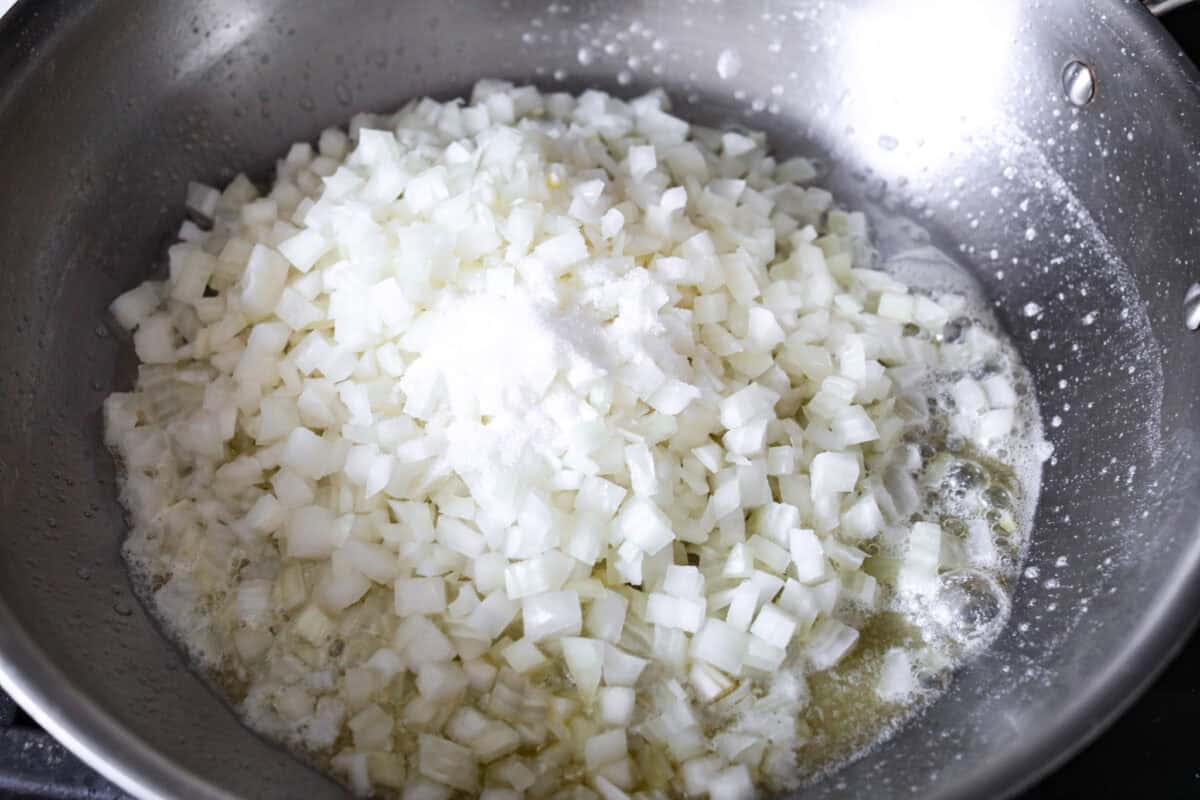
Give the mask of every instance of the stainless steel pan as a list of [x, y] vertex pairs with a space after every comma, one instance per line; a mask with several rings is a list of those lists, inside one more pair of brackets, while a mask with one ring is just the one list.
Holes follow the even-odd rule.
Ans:
[[[263, 178], [284, 146], [362, 109], [390, 109], [419, 94], [454, 96], [482, 75], [506, 77], [574, 90], [593, 85], [628, 94], [660, 84], [671, 92], [681, 113], [696, 120], [766, 128], [780, 151], [815, 149], [836, 166], [827, 179], [847, 205], [908, 217], [921, 227], [893, 226], [881, 245], [885, 253], [927, 237], [967, 265], [989, 293], [1033, 372], [1056, 457], [1047, 467], [1033, 548], [1012, 623], [992, 651], [960, 672], [950, 693], [888, 744], [805, 793], [809, 797], [994, 796], [1011, 793], [1060, 761], [1109, 721], [1169, 657], [1193, 623], [1200, 594], [1200, 473], [1194, 456], [1200, 413], [1200, 340], [1183, 326], [1185, 293], [1200, 274], [1200, 104], [1196, 75], [1145, 8], [1129, 0], [752, 2], [365, 0], [351, 4], [312, 0], [24, 0], [0, 25], [0, 656], [0, 684], [87, 761], [131, 792], [148, 797], [333, 797], [342, 790], [245, 730], [160, 635], [132, 596], [118, 551], [125, 526], [113, 492], [113, 466], [102, 446], [98, 408], [118, 377], [119, 346], [105, 331], [105, 305], [150, 272], [179, 219], [186, 180], [222, 181], [243, 169]], [[726, 47], [741, 55], [741, 73], [724, 81], [714, 66]]]

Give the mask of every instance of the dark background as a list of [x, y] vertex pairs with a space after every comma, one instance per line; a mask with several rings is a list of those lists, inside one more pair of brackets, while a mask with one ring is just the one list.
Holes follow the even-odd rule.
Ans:
[[[1046, 800], [1062, 798], [1086, 798], [1090, 800], [1105, 798], [1143, 798], [1150, 800], [1200, 798], [1200, 636], [1194, 635], [1185, 649], [1146, 693], [1107, 731], [1080, 753], [1029, 791], [1019, 796], [1021, 800]], [[1200, 26], [1200, 17], [1193, 16]]]
[[[1020, 800], [1046, 800], [1061, 798], [1169, 800], [1200, 797], [1200, 636], [1195, 633], [1177, 658], [1142, 697], [1106, 732], [1040, 783], [1020, 796]], [[126, 797], [89, 770], [40, 730], [4, 696], [0, 693], [0, 800], [29, 800], [47, 798], [70, 800], [113, 800]], [[1200, 3], [1171, 12], [1163, 22], [1193, 61], [1200, 65]]]

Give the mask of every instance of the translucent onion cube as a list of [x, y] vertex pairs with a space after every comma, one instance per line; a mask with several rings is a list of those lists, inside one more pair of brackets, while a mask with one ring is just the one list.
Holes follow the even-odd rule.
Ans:
[[604, 766], [625, 758], [628, 754], [626, 734], [624, 729], [615, 729], [589, 738], [584, 746], [585, 763], [588, 770], [594, 771]]
[[519, 673], [526, 673], [537, 669], [547, 664], [548, 660], [543, 652], [527, 637], [511, 644], [502, 650], [503, 657], [512, 669]]
[[853, 454], [842, 452], [822, 452], [815, 456], [810, 467], [811, 483], [811, 491], [814, 499], [835, 493], [842, 493], [852, 491], [859, 478], [859, 466], [857, 458]]
[[306, 506], [295, 511], [287, 522], [285, 529], [288, 556], [292, 558], [314, 559], [330, 556], [337, 546], [338, 538], [333, 515], [328, 509], [320, 506]]
[[394, 584], [395, 612], [402, 617], [443, 613], [446, 609], [446, 600], [445, 581], [439, 577], [407, 578], [397, 579]]
[[805, 654], [810, 667], [816, 671], [823, 671], [831, 668], [841, 661], [858, 640], [858, 631], [836, 620], [830, 619], [820, 619], [814, 627], [805, 648]]
[[628, 499], [623, 506], [616, 522], [617, 528], [623, 539], [634, 544], [647, 555], [653, 555], [676, 539], [669, 518], [651, 501], [645, 498], [635, 496]]
[[311, 229], [305, 229], [279, 244], [278, 250], [296, 269], [303, 273], [308, 272], [331, 247], [331, 243], [318, 231]]
[[913, 525], [909, 537], [907, 550], [897, 578], [898, 587], [902, 592], [925, 593], [935, 591], [938, 585], [938, 571], [941, 561], [942, 531], [938, 525], [925, 522], [918, 522]]
[[797, 579], [803, 582], [810, 582], [820, 580], [826, 572], [826, 556], [821, 541], [812, 530], [804, 529], [793, 529], [790, 533], [789, 539], [791, 560], [795, 566]]
[[699, 630], [705, 619], [705, 603], [703, 599], [680, 598], [657, 592], [648, 595], [645, 618], [647, 622], [693, 633]]
[[708, 785], [708, 795], [711, 800], [750, 800], [755, 794], [753, 782], [748, 769], [744, 764], [738, 764], [721, 771], [710, 778]]
[[109, 307], [116, 321], [127, 331], [131, 331], [152, 315], [162, 301], [163, 293], [163, 286], [162, 282], [147, 281], [119, 296]]
[[608, 725], [620, 727], [626, 727], [632, 722], [635, 710], [636, 694], [634, 688], [622, 686], [606, 686], [599, 689], [597, 699], [597, 714], [601, 721]]
[[436, 624], [426, 617], [414, 616], [403, 621], [397, 629], [392, 641], [392, 647], [410, 666], [451, 660], [456, 654], [456, 650], [447, 636]]
[[473, 753], [468, 749], [443, 738], [427, 734], [421, 734], [418, 739], [417, 763], [420, 774], [432, 780], [465, 792], [475, 792], [478, 786], [478, 766]]
[[606, 685], [631, 687], [635, 685], [640, 675], [648, 664], [648, 660], [631, 654], [610, 643], [606, 646], [603, 673], [603, 680]]
[[671, 564], [667, 568], [663, 584], [663, 591], [667, 594], [677, 597], [689, 598], [703, 596], [705, 584], [704, 576], [697, 567]]
[[890, 648], [884, 655], [881, 663], [879, 680], [876, 685], [876, 694], [886, 702], [899, 703], [908, 699], [917, 687], [916, 679], [913, 673], [911, 659], [908, 652], [901, 648]]
[[747, 669], [751, 669], [766, 673], [773, 674], [780, 669], [787, 654], [787, 649], [775, 646], [756, 636], [751, 636], [749, 640], [744, 665]]
[[725, 674], [708, 664], [695, 662], [689, 672], [689, 683], [699, 700], [704, 703], [712, 703], [722, 698], [736, 687], [736, 682]]
[[469, 615], [467, 619], [467, 624], [489, 640], [497, 639], [515, 618], [522, 607], [507, 597], [503, 591], [496, 591], [486, 597]]
[[276, 306], [286, 283], [288, 268], [288, 264], [277, 252], [262, 244], [255, 244], [242, 277], [242, 289], [240, 298], [243, 311], [252, 319], [260, 319], [270, 314]]
[[572, 589], [555, 592], [549, 592], [525, 598], [522, 602], [522, 613], [525, 635], [529, 640], [536, 642], [555, 637], [578, 635], [582, 629], [582, 615], [578, 594]]
[[771, 413], [779, 399], [779, 394], [761, 385], [752, 383], [721, 401], [720, 409], [721, 424], [727, 429], [736, 429], [761, 416]]
[[774, 572], [781, 573], [786, 570], [790, 560], [790, 555], [788, 551], [774, 542], [755, 534], [748, 540], [747, 545], [753, 554], [756, 560]]
[[885, 521], [874, 496], [865, 494], [854, 502], [841, 516], [841, 532], [843, 536], [855, 541], [865, 540], [873, 537], [883, 528]]
[[796, 631], [797, 621], [773, 603], [768, 603], [762, 607], [750, 628], [750, 634], [780, 649], [786, 649]]
[[711, 617], [705, 620], [699, 632], [693, 637], [690, 649], [691, 658], [706, 662], [729, 674], [737, 674], [741, 667], [748, 643], [748, 634], [725, 622]]
[[562, 641], [563, 655], [570, 675], [580, 693], [589, 705], [594, 700], [601, 678], [606, 648], [603, 640], [578, 637], [564, 637]]
[[748, 631], [758, 606], [759, 587], [750, 581], [745, 581], [733, 590], [726, 616], [726, 622], [731, 626], [742, 631]]
[[711, 781], [721, 770], [724, 765], [723, 760], [716, 756], [704, 756], [690, 759], [682, 764], [681, 769], [683, 781], [683, 787], [688, 796], [694, 797], [705, 796], [708, 792]]
[[585, 616], [585, 630], [592, 637], [614, 643], [619, 641], [624, 625], [629, 603], [625, 597], [613, 590], [605, 590], [603, 594], [592, 601]]

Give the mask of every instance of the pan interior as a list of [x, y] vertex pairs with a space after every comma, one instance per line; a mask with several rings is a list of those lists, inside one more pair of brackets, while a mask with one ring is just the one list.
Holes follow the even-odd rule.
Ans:
[[[815, 787], [809, 796], [954, 796], [1015, 786], [1054, 758], [1154, 667], [1192, 619], [1184, 584], [1198, 557], [1193, 531], [1200, 498], [1193, 448], [1199, 347], [1178, 321], [1198, 234], [1171, 220], [1196, 218], [1192, 74], [1170, 63], [1170, 51], [1141, 8], [1065, 2], [1051, 11], [1020, 3], [961, 4], [940, 0], [898, 12], [891, 3], [506, 3], [361, 2], [351, 15], [315, 0], [198, 3], [150, 2], [22, 5], [0, 30], [14, 45], [0, 53], [0, 220], [0, 353], [0, 395], [9, 401], [0, 424], [0, 496], [8, 531], [0, 541], [0, 645], [7, 682], [121, 776], [136, 769], [150, 789], [201, 796], [336, 796], [341, 791], [245, 730], [164, 641], [131, 593], [118, 550], [125, 526], [100, 433], [99, 405], [120, 379], [120, 344], [108, 333], [106, 303], [153, 272], [180, 221], [186, 180], [225, 183], [239, 170], [264, 180], [285, 146], [365, 109], [389, 110], [416, 96], [454, 97], [483, 75], [575, 91], [592, 86], [625, 95], [663, 86], [681, 115], [695, 122], [764, 129], [778, 153], [820, 153], [830, 168], [826, 182], [846, 207], [871, 209], [882, 257], [929, 243], [964, 264], [992, 301], [1033, 375], [1054, 457], [1047, 463], [1031, 551], [1008, 630], [990, 651], [963, 670], [947, 695], [889, 744]], [[1095, 99], [1079, 108], [1062, 95], [1062, 70], [1073, 58], [1085, 61], [1097, 76]], [[724, 52], [733, 53], [740, 70], [717, 70]]]

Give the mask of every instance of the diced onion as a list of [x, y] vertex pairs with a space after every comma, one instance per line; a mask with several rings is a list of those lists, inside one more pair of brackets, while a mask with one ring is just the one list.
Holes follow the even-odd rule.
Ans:
[[[642, 798], [667, 790], [725, 800], [792, 788], [808, 696], [803, 675], [836, 667], [858, 643], [859, 629], [877, 609], [910, 610], [935, 601], [941, 568], [1003, 563], [986, 526], [958, 541], [923, 520], [918, 435], [938, 416], [948, 433], [991, 455], [1024, 423], [1012, 371], [976, 370], [999, 352], [998, 340], [980, 326], [961, 327], [963, 303], [870, 269], [866, 216], [837, 208], [806, 159], [774, 160], [762, 134], [708, 131], [672, 116], [661, 92], [626, 102], [595, 91], [576, 97], [482, 80], [467, 103], [418, 100], [391, 116], [367, 114], [288, 151], [266, 193], [241, 175], [222, 191], [190, 182], [180, 240], [169, 248], [167, 276], [124, 292], [109, 307], [141, 362], [134, 391], [105, 400], [106, 439], [123, 463], [122, 496], [134, 524], [128, 550], [143, 574], [168, 576], [152, 595], [158, 610], [200, 656], [245, 683], [244, 708], [251, 725], [320, 755], [359, 795], [389, 790], [409, 800], [446, 800], [457, 792], [501, 800], [523, 797]], [[895, 647], [885, 653], [874, 692], [887, 703], [912, 701], [916, 656]], [[931, 411], [931, 381], [952, 372], [956, 382]]]

